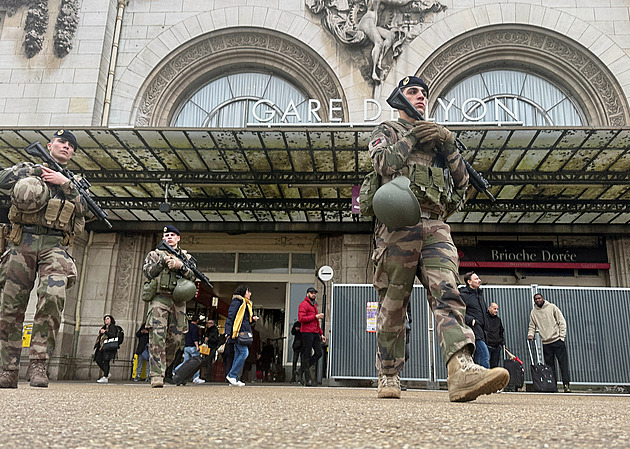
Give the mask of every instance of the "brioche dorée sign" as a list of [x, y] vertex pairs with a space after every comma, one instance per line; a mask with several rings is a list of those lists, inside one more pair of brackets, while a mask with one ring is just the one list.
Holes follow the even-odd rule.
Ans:
[[540, 268], [563, 269], [610, 269], [610, 264], [608, 262], [605, 248], [558, 248], [506, 246], [498, 247], [480, 245], [476, 247], [459, 247], [460, 267], [473, 268], [479, 267], [492, 268]]

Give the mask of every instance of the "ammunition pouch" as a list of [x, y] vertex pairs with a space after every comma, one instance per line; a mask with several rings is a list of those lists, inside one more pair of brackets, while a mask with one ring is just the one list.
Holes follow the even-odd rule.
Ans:
[[171, 295], [177, 284], [177, 280], [179, 279], [177, 272], [169, 270], [168, 268], [164, 268], [161, 274], [157, 278], [157, 293], [165, 293]]
[[[24, 212], [12, 205], [9, 211], [8, 217], [13, 226], [11, 240], [18, 245], [20, 236], [17, 235], [16, 225], [36, 225], [56, 230], [65, 232], [68, 237], [66, 244], [72, 244], [74, 236], [83, 234], [85, 226], [85, 217], [76, 217], [75, 210], [76, 206], [73, 202], [64, 200], [59, 198], [53, 198], [48, 201], [44, 210], [30, 213]], [[41, 234], [46, 234], [46, 232], [37, 232]]]
[[360, 189], [359, 202], [360, 214], [364, 216], [370, 217], [375, 215], [372, 204], [374, 195], [380, 186], [380, 176], [373, 170], [367, 174], [362, 184]]
[[158, 282], [157, 278], [153, 278], [153, 279], [145, 281], [143, 285], [142, 294], [141, 299], [145, 302], [149, 302], [153, 300], [157, 293], [158, 286]]
[[420, 203], [432, 203], [438, 205], [442, 205], [446, 209], [447, 215], [457, 210], [463, 205], [466, 189], [453, 189], [453, 183], [450, 174], [450, 170], [435, 166], [430, 167], [422, 165], [411, 165], [409, 176], [411, 183], [410, 188]]

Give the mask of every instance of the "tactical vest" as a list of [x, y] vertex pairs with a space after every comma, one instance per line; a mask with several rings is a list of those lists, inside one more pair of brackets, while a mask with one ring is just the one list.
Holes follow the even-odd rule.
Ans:
[[76, 217], [75, 210], [75, 205], [73, 202], [58, 198], [51, 198], [47, 203], [46, 207], [39, 211], [35, 212], [25, 212], [21, 210], [13, 204], [10, 208], [8, 217], [13, 226], [12, 227], [10, 238], [15, 244], [19, 244], [21, 240], [22, 229], [22, 225], [37, 225], [65, 232], [64, 244], [72, 244], [75, 236], [83, 234], [85, 226], [85, 217]]
[[[157, 294], [166, 294], [171, 295], [177, 284], [178, 279], [182, 278], [182, 275], [177, 272], [178, 271], [173, 271], [165, 267], [157, 278]], [[160, 256], [160, 260], [167, 257], [172, 256], [168, 253], [157, 249], [155, 250]], [[190, 258], [185, 250], [180, 249], [182, 253], [186, 258]]]
[[[417, 145], [414, 149], [415, 154], [408, 156], [418, 163], [404, 165], [400, 173], [409, 178], [411, 183], [410, 188], [418, 200], [424, 212], [426, 208], [439, 210], [447, 216], [462, 207], [464, 202], [466, 189], [454, 189], [454, 183], [448, 168], [435, 165], [435, 158], [434, 153], [425, 151]], [[382, 178], [373, 170], [366, 177], [361, 187], [359, 201], [361, 215], [373, 216], [372, 201], [375, 192], [382, 183]], [[393, 121], [386, 121], [385, 124], [395, 129], [397, 139], [409, 131], [403, 124]]]

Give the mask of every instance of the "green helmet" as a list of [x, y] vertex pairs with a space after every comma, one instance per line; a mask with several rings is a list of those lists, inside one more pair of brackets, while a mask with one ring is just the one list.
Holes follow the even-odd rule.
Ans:
[[173, 300], [178, 303], [186, 302], [193, 298], [197, 292], [197, 287], [195, 283], [185, 278], [180, 278], [177, 282], [176, 286], [173, 291]]
[[20, 179], [15, 183], [11, 191], [11, 198], [12, 202], [19, 211], [27, 213], [34, 213], [43, 209], [47, 204], [50, 198], [50, 191], [48, 186], [44, 180], [37, 176], [29, 176]]
[[380, 187], [374, 195], [373, 202], [373, 209], [376, 216], [382, 223], [391, 228], [400, 228], [417, 224], [421, 216], [419, 203], [414, 194], [410, 188], [410, 180], [404, 176], [398, 176], [398, 177]]

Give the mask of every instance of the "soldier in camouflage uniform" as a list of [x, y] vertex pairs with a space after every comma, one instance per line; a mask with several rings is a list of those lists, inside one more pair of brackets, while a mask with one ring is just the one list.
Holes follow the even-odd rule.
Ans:
[[[437, 334], [448, 373], [449, 400], [454, 401], [470, 401], [482, 394], [489, 394], [503, 388], [510, 377], [504, 369], [487, 370], [473, 363], [471, 356], [474, 350], [474, 334], [464, 323], [465, 307], [457, 289], [458, 255], [450, 234], [450, 227], [442, 220], [451, 205], [455, 209], [461, 205], [468, 182], [468, 174], [462, 157], [455, 145], [454, 138], [447, 129], [433, 122], [417, 121], [400, 109], [400, 119], [396, 122], [383, 122], [372, 133], [369, 149], [374, 169], [384, 184], [399, 176], [410, 178], [412, 191], [420, 203], [421, 220], [415, 225], [399, 228], [391, 228], [377, 220], [375, 230], [375, 251], [372, 258], [375, 264], [374, 286], [379, 295], [376, 366], [379, 373], [378, 398], [400, 398], [401, 392], [399, 374], [404, 365], [405, 351], [405, 314], [416, 275], [427, 290], [428, 300], [435, 318]], [[398, 87], [420, 114], [425, 114], [429, 87], [419, 77], [406, 77]]]
[[[183, 338], [188, 329], [188, 324], [185, 301], [179, 303], [174, 299], [173, 295], [178, 279], [183, 278], [193, 280], [195, 276], [191, 270], [184, 267], [181, 260], [164, 251], [156, 249], [148, 254], [145, 260], [143, 271], [147, 278], [156, 283], [156, 292], [151, 300], [146, 322], [146, 328], [149, 332], [150, 371], [151, 385], [154, 389], [163, 387], [165, 373], [167, 368], [173, 361], [178, 349], [183, 349]], [[185, 255], [191, 262], [195, 262], [185, 251], [179, 248], [180, 234], [176, 227], [169, 225], [163, 229], [163, 238], [173, 249]]]
[[[75, 235], [83, 233], [87, 206], [72, 182], [62, 174], [47, 167], [26, 162], [0, 171], [0, 189], [10, 190], [12, 203], [8, 216], [12, 224], [8, 247], [0, 261], [0, 282], [2, 289], [0, 300], [0, 357], [1, 361], [0, 388], [17, 388], [24, 316], [35, 279], [39, 274], [38, 300], [34, 317], [30, 348], [30, 363], [27, 374], [31, 386], [48, 387], [47, 362], [55, 347], [55, 342], [66, 297], [66, 290], [75, 283], [77, 271], [73, 259], [68, 253], [68, 245]], [[59, 129], [47, 146], [51, 155], [60, 165], [65, 166], [73, 156], [77, 148], [77, 143], [73, 133]]]

